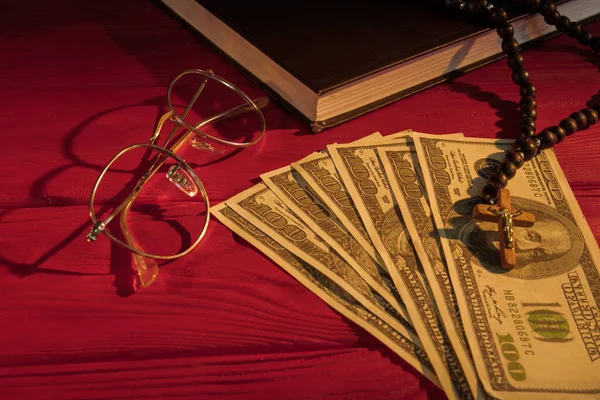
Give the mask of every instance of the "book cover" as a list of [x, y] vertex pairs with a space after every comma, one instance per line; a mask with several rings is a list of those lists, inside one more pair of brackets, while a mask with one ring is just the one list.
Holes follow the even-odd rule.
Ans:
[[[464, 12], [447, 10], [439, 2], [435, 5], [424, 1], [378, 0], [343, 2], [339, 1], [263, 2], [230, 2], [219, 0], [161, 0], [171, 9], [210, 41], [223, 54], [248, 74], [277, 100], [304, 121], [316, 132], [333, 126], [503, 57], [495, 30], [477, 18], [467, 18]], [[455, 51], [436, 61], [436, 68], [424, 72], [421, 64], [411, 72], [401, 70], [417, 60], [426, 62], [437, 56], [439, 52], [468, 42], [468, 58], [463, 52]], [[519, 40], [524, 48], [557, 33], [554, 28], [546, 26], [546, 30], [521, 28], [527, 40]], [[556, 3], [596, 3], [596, 10], [578, 13], [588, 15], [600, 13], [600, 0], [564, 0]], [[511, 22], [525, 19], [528, 15], [509, 8]], [[486, 41], [474, 41], [487, 34]], [[538, 23], [546, 25], [538, 14]], [[423, 71], [418, 78], [414, 76], [415, 72]]]

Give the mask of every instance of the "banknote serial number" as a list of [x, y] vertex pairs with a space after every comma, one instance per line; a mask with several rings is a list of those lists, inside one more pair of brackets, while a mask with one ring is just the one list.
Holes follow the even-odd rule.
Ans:
[[522, 317], [520, 310], [513, 294], [512, 290], [504, 290], [504, 296], [508, 306], [508, 314], [512, 320], [516, 329], [516, 337], [509, 333], [503, 333], [495, 332], [500, 346], [500, 351], [506, 363], [505, 366], [507, 372], [515, 381], [524, 381], [527, 376], [524, 366], [520, 363], [521, 357], [520, 349], [526, 355], [533, 356], [532, 343], [528, 333], [526, 331], [525, 322]]
[[543, 197], [543, 192], [542, 194], [543, 188], [540, 184], [540, 180], [536, 172], [531, 166], [525, 165], [521, 168], [524, 172], [525, 177], [533, 193], [534, 197], [540, 198]]
[[532, 349], [532, 342], [530, 336], [526, 330], [526, 321], [523, 317], [523, 315], [516, 302], [515, 297], [512, 290], [504, 290], [504, 297], [507, 302], [508, 310], [508, 315], [511, 319], [514, 325], [517, 332], [517, 339], [521, 347], [525, 348], [524, 355], [534, 356], [534, 352]]

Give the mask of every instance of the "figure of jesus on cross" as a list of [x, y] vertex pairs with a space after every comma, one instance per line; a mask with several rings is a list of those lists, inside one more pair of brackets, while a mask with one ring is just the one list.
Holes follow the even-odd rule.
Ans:
[[498, 193], [498, 200], [496, 205], [478, 204], [473, 208], [473, 217], [479, 220], [498, 223], [499, 247], [502, 268], [510, 271], [516, 266], [516, 256], [514, 246], [514, 239], [513, 234], [514, 226], [521, 227], [530, 227], [534, 225], [535, 221], [535, 216], [531, 213], [520, 210], [513, 211], [511, 205], [510, 192], [506, 188], [501, 188]]

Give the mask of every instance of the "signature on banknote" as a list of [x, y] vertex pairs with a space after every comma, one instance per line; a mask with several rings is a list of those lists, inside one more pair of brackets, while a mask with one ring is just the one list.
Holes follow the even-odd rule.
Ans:
[[501, 325], [506, 315], [502, 310], [496, 297], [497, 293], [493, 287], [489, 285], [486, 285], [483, 290], [483, 297], [484, 303], [487, 309], [487, 312], [490, 317], [495, 320]]

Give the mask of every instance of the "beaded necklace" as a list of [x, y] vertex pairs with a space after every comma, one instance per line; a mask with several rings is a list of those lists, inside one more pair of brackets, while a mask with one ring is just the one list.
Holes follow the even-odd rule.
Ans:
[[[525, 162], [532, 159], [541, 151], [552, 147], [577, 131], [593, 125], [599, 121], [600, 102], [589, 108], [582, 109], [561, 120], [557, 125], [548, 128], [536, 134], [536, 88], [530, 81], [529, 73], [523, 65], [525, 61], [519, 51], [519, 44], [514, 38], [514, 27], [509, 23], [506, 11], [487, 0], [444, 0], [445, 7], [460, 9], [472, 15], [485, 14], [494, 27], [502, 41], [501, 47], [507, 58], [507, 63], [512, 72], [512, 80], [520, 89], [520, 120], [521, 130], [519, 138], [514, 141], [512, 149], [506, 152], [504, 160], [490, 176], [481, 191], [480, 196], [487, 205], [479, 204], [473, 209], [474, 218], [498, 222], [500, 237], [500, 252], [503, 269], [511, 270], [516, 263], [512, 239], [513, 226], [531, 226], [536, 219], [531, 213], [514, 212], [510, 205], [510, 194], [506, 188], [508, 181], [514, 177]], [[573, 38], [583, 45], [589, 45], [595, 53], [600, 53], [600, 38], [586, 31], [577, 23], [565, 16], [561, 16], [552, 0], [514, 0], [514, 2], [526, 7], [527, 11], [533, 13], [540, 12], [547, 24], [554, 25], [558, 31], [564, 33]]]
[[[520, 87], [520, 122], [521, 128], [520, 137], [514, 142], [512, 150], [506, 153], [505, 159], [498, 167], [497, 171], [489, 177], [488, 182], [482, 189], [481, 196], [485, 202], [494, 204], [497, 199], [498, 190], [507, 186], [509, 180], [513, 178], [524, 162], [532, 159], [542, 150], [551, 148], [556, 144], [562, 142], [565, 138], [596, 123], [599, 119], [600, 103], [596, 104], [593, 108], [586, 108], [573, 113], [568, 117], [561, 120], [559, 124], [548, 128], [536, 135], [536, 88], [530, 81], [530, 75], [523, 65], [525, 61], [519, 51], [519, 44], [514, 38], [514, 28], [508, 21], [507, 13], [503, 8], [497, 7], [487, 0], [471, 0], [467, 1], [453, 0], [444, 0], [444, 4], [450, 8], [459, 8], [470, 14], [486, 13], [502, 40], [502, 50], [507, 56], [507, 63], [512, 71], [512, 81]], [[556, 27], [558, 31], [565, 33], [584, 45], [590, 45], [593, 51], [600, 53], [600, 36], [594, 37], [577, 23], [571, 21], [568, 17], [560, 15], [552, 0], [522, 0], [518, 2], [526, 6], [529, 12], [539, 12], [543, 15], [545, 22]]]

